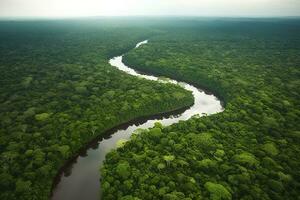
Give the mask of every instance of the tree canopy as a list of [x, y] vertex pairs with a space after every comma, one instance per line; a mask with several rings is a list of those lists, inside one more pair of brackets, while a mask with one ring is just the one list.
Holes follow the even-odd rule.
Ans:
[[[148, 132], [157, 132], [156, 128], [144, 131], [130, 140], [123, 148], [119, 149], [113, 154], [108, 154], [104, 168], [108, 172], [102, 177], [104, 181], [109, 181], [111, 190], [103, 193], [104, 199], [116, 199], [128, 195], [143, 199], [294, 199], [299, 198], [300, 184], [299, 180], [300, 158], [299, 134], [300, 126], [300, 80], [300, 54], [299, 45], [300, 25], [299, 20], [278, 20], [274, 19], [266, 20], [251, 19], [247, 20], [188, 20], [159, 27], [165, 33], [151, 37], [148, 44], [125, 55], [125, 63], [141, 71], [152, 73], [191, 83], [216, 94], [224, 101], [226, 111], [211, 116], [195, 117], [171, 126], [161, 128], [161, 133], [154, 136]], [[128, 162], [132, 173], [128, 180], [134, 183], [130, 190], [117, 190], [116, 177], [112, 169], [121, 162]], [[175, 159], [167, 164], [164, 158], [173, 154]], [[136, 160], [143, 155], [142, 163]], [[111, 191], [118, 192], [112, 195]]]

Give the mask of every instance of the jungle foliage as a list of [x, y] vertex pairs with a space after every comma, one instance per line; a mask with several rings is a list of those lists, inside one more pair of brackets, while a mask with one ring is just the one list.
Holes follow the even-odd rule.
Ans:
[[[138, 42], [154, 33], [144, 28], [125, 26], [94, 20], [62, 21], [0, 21], [0, 70], [1, 74], [0, 89], [0, 200], [20, 200], [49, 199], [53, 181], [60, 167], [80, 149], [94, 138], [101, 136], [106, 130], [135, 118], [178, 109], [193, 104], [193, 98], [191, 93], [178, 86], [143, 80], [126, 74], [108, 65], [108, 59], [114, 55], [118, 55], [131, 49]], [[178, 93], [182, 94], [180, 98], [175, 98]]]
[[170, 77], [192, 83], [214, 92], [225, 102], [225, 111], [216, 115], [201, 117], [195, 117], [171, 126], [163, 127], [158, 124], [153, 128], [134, 135], [124, 146], [108, 154], [102, 171], [102, 187], [104, 199], [171, 199], [240, 199], [249, 200], [264, 199], [268, 200], [299, 199], [300, 191], [300, 71], [300, 20], [268, 19], [263, 20], [247, 19], [226, 19], [224, 20], [190, 20], [185, 23], [174, 23], [169, 26], [160, 27], [163, 33], [150, 38], [150, 43], [127, 54], [125, 60], [127, 64], [140, 70]]

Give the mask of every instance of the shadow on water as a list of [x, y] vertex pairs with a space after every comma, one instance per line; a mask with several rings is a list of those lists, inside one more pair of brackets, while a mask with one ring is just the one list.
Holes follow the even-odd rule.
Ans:
[[145, 123], [149, 120], [161, 120], [165, 118], [168, 118], [172, 116], [175, 117], [180, 115], [181, 114], [190, 107], [189, 105], [189, 107], [179, 108], [181, 109], [160, 114], [152, 115], [148, 117], [147, 116], [138, 118], [125, 123], [119, 125], [110, 129], [103, 134], [95, 138], [87, 144], [81, 149], [79, 151], [75, 156], [68, 160], [60, 170], [54, 181], [53, 188], [54, 189], [59, 183], [62, 177], [62, 176], [67, 177], [71, 175], [72, 173], [72, 169], [73, 167], [77, 162], [78, 157], [83, 157], [83, 158], [88, 156], [88, 153], [87, 153], [89, 149], [95, 150], [99, 148], [100, 143], [105, 139], [107, 139], [106, 140], [111, 138], [113, 133], [114, 133], [121, 130], [126, 130], [128, 127], [133, 126], [139, 127], [141, 125]]
[[[122, 63], [123, 55], [110, 59], [109, 63], [120, 70], [132, 75], [147, 79], [147, 80], [158, 81], [162, 83], [171, 83], [179, 85], [187, 90], [191, 91], [194, 97], [194, 103], [192, 106], [183, 108], [175, 111], [150, 116], [142, 117], [120, 125], [106, 131], [104, 135], [97, 137], [80, 150], [78, 154], [68, 161], [60, 170], [54, 182], [51, 200], [80, 200], [85, 199], [92, 200], [96, 200], [100, 199], [100, 194], [101, 190], [100, 186], [101, 176], [99, 169], [103, 162], [107, 153], [114, 149], [117, 141], [121, 139], [129, 139], [131, 135], [135, 130], [140, 128], [144, 129], [152, 127], [157, 121], [166, 126], [177, 123], [181, 120], [186, 120], [197, 114], [201, 116], [220, 112], [224, 111], [221, 101], [214, 95], [186, 83], [170, 79], [165, 80], [155, 76], [138, 72]], [[149, 42], [146, 40], [137, 44], [136, 49]]]

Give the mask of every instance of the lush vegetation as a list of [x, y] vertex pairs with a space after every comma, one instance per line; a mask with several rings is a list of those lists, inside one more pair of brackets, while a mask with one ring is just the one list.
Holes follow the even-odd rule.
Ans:
[[108, 129], [135, 118], [173, 110], [193, 104], [193, 99], [191, 93], [178, 86], [142, 80], [119, 71], [108, 64], [108, 59], [114, 55], [118, 55], [131, 49], [139, 41], [149, 36], [153, 32], [142, 28], [120, 25], [99, 20], [80, 21], [54, 21], [0, 22], [0, 69], [1, 73], [0, 88], [0, 200], [27, 199], [49, 199], [52, 183], [60, 167], [81, 148], [95, 137], [100, 136]]
[[215, 92], [226, 102], [226, 110], [222, 113], [200, 118], [196, 116], [189, 120], [167, 127], [158, 124], [153, 128], [133, 135], [131, 140], [122, 147], [108, 154], [102, 172], [103, 177], [102, 186], [104, 199], [210, 199], [254, 199], [299, 199], [300, 193], [300, 58], [300, 20], [269, 19], [261, 20], [198, 20], [194, 19], [178, 23], [173, 23], [165, 27], [160, 27], [164, 32], [150, 39], [150, 43], [129, 53], [126, 57], [126, 63], [140, 70], [187, 81]]

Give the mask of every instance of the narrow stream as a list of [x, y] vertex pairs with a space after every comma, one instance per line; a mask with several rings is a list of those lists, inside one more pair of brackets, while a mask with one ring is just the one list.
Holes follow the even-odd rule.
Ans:
[[[151, 128], [157, 120], [165, 126], [166, 126], [176, 123], [180, 120], [186, 120], [196, 114], [203, 115], [208, 115], [224, 111], [220, 101], [213, 94], [207, 94], [203, 91], [189, 84], [182, 82], [178, 82], [175, 80], [167, 80], [172, 83], [177, 84], [192, 92], [194, 97], [194, 105], [185, 110], [172, 113], [159, 115], [143, 119], [136, 120], [133, 122], [116, 127], [116, 130], [112, 130], [108, 137], [96, 142], [88, 147], [85, 152], [67, 166], [61, 174], [60, 179], [53, 191], [52, 200], [100, 200], [100, 174], [99, 169], [102, 164], [106, 154], [115, 147], [118, 140], [123, 139], [129, 139], [132, 132], [139, 128]], [[166, 80], [162, 80], [157, 77], [150, 75], [141, 74], [125, 65], [122, 61], [123, 55], [110, 59], [109, 63], [113, 66], [132, 75], [155, 81], [166, 82]], [[137, 48], [148, 43], [148, 39], [137, 44], [136, 47]]]

